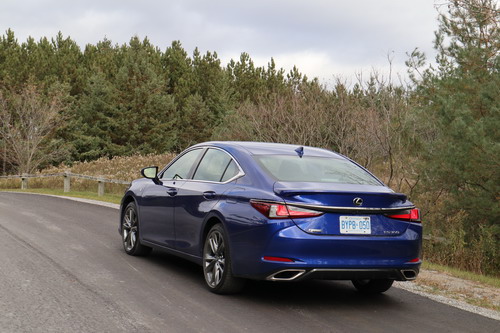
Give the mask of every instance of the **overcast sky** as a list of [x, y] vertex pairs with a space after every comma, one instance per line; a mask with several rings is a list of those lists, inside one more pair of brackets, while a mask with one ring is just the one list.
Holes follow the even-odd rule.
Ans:
[[388, 74], [388, 54], [393, 58], [393, 69], [398, 72], [405, 72], [406, 53], [418, 47], [432, 58], [434, 54], [432, 47], [433, 33], [437, 28], [437, 13], [434, 0], [253, 0], [249, 1], [225, 0], [93, 0], [79, 1], [57, 0], [0, 0], [0, 29], [3, 35], [9, 27], [13, 30], [21, 43], [30, 35], [37, 40], [43, 36], [54, 37], [59, 31], [75, 40], [82, 48], [88, 43], [95, 43], [105, 37], [115, 43], [122, 44], [128, 42], [132, 36], [147, 37], [163, 51], [174, 40], [179, 40], [190, 55], [196, 46], [201, 52], [216, 51], [224, 63], [233, 58], [238, 58], [241, 52], [248, 52], [257, 65], [266, 65], [272, 56], [278, 65], [288, 70], [294, 65], [310, 77], [318, 77], [327, 84], [336, 74], [351, 80], [356, 72], [368, 73], [372, 69]]

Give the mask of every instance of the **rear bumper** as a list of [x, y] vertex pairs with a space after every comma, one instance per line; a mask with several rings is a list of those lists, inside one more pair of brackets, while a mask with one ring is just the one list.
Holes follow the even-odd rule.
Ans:
[[[253, 229], [250, 234], [240, 233], [234, 236], [230, 251], [238, 255], [232, 255], [233, 273], [237, 276], [255, 279], [265, 279], [275, 281], [296, 281], [310, 279], [350, 280], [363, 279], [392, 279], [402, 281], [415, 279], [419, 272], [420, 261], [412, 262], [421, 256], [422, 234], [421, 224], [411, 223], [403, 234], [395, 236], [325, 236], [306, 233], [296, 226], [283, 224], [270, 231], [271, 225], [260, 227], [257, 235]], [[291, 262], [280, 262], [265, 260], [265, 256], [291, 259]]]
[[335, 280], [352, 280], [375, 279], [391, 279], [401, 281], [410, 281], [416, 279], [419, 272], [419, 267], [412, 267], [414, 268], [396, 269], [374, 269], [328, 268], [298, 269], [286, 269], [275, 272], [269, 275], [266, 279], [272, 281], [296, 281], [312, 279]]

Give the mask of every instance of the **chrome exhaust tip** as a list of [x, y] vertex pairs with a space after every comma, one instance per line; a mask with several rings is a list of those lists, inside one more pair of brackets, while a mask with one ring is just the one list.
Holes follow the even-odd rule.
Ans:
[[406, 269], [408, 270], [401, 270], [401, 273], [406, 280], [415, 280], [417, 276], [417, 272], [415, 270], [411, 269]]
[[292, 281], [298, 278], [307, 272], [303, 269], [285, 269], [287, 270], [282, 270], [278, 272], [274, 273], [267, 277], [267, 280], [274, 281]]

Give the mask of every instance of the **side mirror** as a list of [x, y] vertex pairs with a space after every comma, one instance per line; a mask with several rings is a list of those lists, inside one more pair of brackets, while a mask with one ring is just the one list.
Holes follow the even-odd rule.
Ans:
[[147, 167], [142, 169], [141, 171], [141, 175], [146, 178], [149, 179], [153, 180], [155, 183], [159, 183], [158, 174], [158, 167], [156, 166], [150, 166], [152, 167]]

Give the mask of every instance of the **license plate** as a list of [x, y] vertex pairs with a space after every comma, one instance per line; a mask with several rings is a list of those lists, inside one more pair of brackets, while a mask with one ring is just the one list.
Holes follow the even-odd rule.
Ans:
[[340, 234], [371, 234], [371, 222], [369, 216], [365, 217], [361, 216], [340, 216], [339, 223], [340, 221]]

